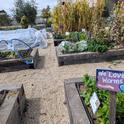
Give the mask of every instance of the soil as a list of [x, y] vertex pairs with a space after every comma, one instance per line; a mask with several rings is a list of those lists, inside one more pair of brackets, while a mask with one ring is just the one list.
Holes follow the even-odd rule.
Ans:
[[17, 66], [13, 65], [10, 67], [0, 67], [0, 83], [5, 83], [3, 84], [10, 83], [23, 83], [28, 103], [27, 110], [26, 114], [25, 112], [25, 117], [22, 124], [69, 124], [69, 118], [65, 100], [64, 85], [64, 79], [79, 77], [81, 77], [85, 74], [87, 73], [87, 74], [95, 76], [96, 70], [96, 68], [110, 68], [123, 70], [124, 66], [124, 61], [116, 65], [112, 65], [112, 63], [105, 63], [107, 62], [99, 63], [81, 64], [73, 65], [58, 67], [54, 44], [53, 40], [48, 40], [48, 44], [49, 44], [47, 49], [39, 49], [40, 56], [38, 65], [37, 69], [33, 70], [34, 69], [29, 69], [23, 65], [21, 65]]

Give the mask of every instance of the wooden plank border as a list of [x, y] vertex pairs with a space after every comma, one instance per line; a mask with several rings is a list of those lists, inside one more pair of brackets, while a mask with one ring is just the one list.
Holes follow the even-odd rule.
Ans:
[[[33, 64], [29, 65], [30, 67], [35, 68], [36, 68], [39, 56], [38, 48], [33, 48], [32, 52], [31, 53], [29, 58], [25, 58], [25, 60], [28, 59], [29, 61], [29, 59], [33, 60]], [[19, 63], [17, 64], [22, 63], [24, 62], [19, 58], [15, 59], [8, 59], [0, 60], [0, 65], [12, 64], [16, 64]]]
[[24, 112], [26, 108], [26, 99], [24, 89], [22, 84], [1, 84], [0, 87], [1, 92], [3, 90], [10, 91], [10, 94], [8, 93], [5, 98], [2, 105], [0, 107], [0, 124], [20, 124], [22, 123], [22, 119], [24, 116]]
[[66, 100], [68, 108], [68, 110], [70, 118], [70, 124], [92, 124], [92, 123], [89, 118], [86, 111], [84, 106], [83, 105], [78, 92], [76, 86], [77, 83], [81, 83], [82, 82], [81, 78], [71, 78], [73, 79], [68, 79], [64, 81], [65, 95]]
[[63, 54], [58, 48], [57, 46], [56, 48], [56, 55], [58, 60], [58, 64], [59, 66], [68, 65], [76, 64], [87, 63], [93, 63], [98, 62], [109, 61], [121, 59], [124, 59], [124, 49], [112, 50], [110, 50], [104, 53], [92, 52], [85, 52], [77, 53], [67, 54]]

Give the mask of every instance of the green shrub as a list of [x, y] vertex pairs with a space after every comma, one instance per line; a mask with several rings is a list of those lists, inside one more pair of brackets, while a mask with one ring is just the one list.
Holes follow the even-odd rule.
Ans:
[[106, 41], [101, 40], [103, 39], [91, 39], [88, 43], [88, 51], [93, 52], [98, 52], [102, 53], [107, 51], [109, 48], [110, 47], [108, 43], [106, 43]]
[[83, 40], [87, 40], [88, 38], [87, 34], [84, 32], [70, 32], [70, 33], [67, 37], [66, 35], [66, 40], [70, 40], [69, 41], [71, 40], [73, 42], [77, 42]]
[[20, 23], [21, 21], [22, 16], [24, 16], [25, 15], [28, 19], [29, 24], [31, 25], [35, 24], [35, 21], [37, 13], [37, 8], [36, 4], [34, 0], [28, 1], [29, 0], [24, 1], [26, 0], [15, 0], [15, 5], [14, 3], [15, 6], [13, 10], [13, 14], [17, 22]]
[[4, 26], [11, 25], [12, 20], [11, 19], [3, 9], [2, 13], [3, 11], [3, 14], [0, 14], [0, 26]]

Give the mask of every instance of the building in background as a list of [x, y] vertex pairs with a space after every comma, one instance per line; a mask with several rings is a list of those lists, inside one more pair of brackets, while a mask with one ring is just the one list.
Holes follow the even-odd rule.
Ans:
[[44, 18], [43, 20], [41, 13], [42, 15], [42, 10], [37, 10], [37, 14], [35, 22], [37, 24], [44, 24], [45, 22]]
[[0, 16], [3, 16], [7, 14], [5, 11], [6, 10], [0, 10]]

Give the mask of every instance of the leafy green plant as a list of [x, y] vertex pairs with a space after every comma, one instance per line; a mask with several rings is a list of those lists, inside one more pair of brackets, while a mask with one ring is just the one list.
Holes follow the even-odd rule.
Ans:
[[61, 47], [63, 47], [62, 51], [64, 54], [69, 53], [76, 53], [83, 52], [87, 50], [87, 41], [82, 41], [74, 43], [68, 42], [64, 44], [65, 45]]
[[66, 40], [70, 40], [74, 42], [75, 42], [79, 41], [79, 37], [78, 32], [72, 32], [69, 34], [70, 35], [66, 37]]
[[88, 47], [87, 41], [83, 40], [75, 43], [76, 47], [76, 51], [78, 52], [82, 52], [87, 51], [87, 47]]
[[82, 40], [88, 40], [88, 35], [84, 32], [79, 32], [79, 38], [80, 42]]
[[68, 44], [65, 44], [64, 47], [63, 51], [61, 52], [66, 53], [73, 53], [77, 52], [77, 50], [75, 44], [70, 44], [72, 45]]
[[101, 39], [96, 39], [95, 38], [91, 39], [88, 43], [88, 51], [93, 52], [98, 52], [102, 53], [107, 51], [109, 49], [110, 45], [110, 44], [107, 43]]
[[[96, 88], [96, 81], [95, 77], [89, 76], [87, 73], [83, 78], [83, 84], [85, 88], [85, 90], [81, 91], [80, 92], [80, 96], [83, 97], [84, 101], [88, 108], [89, 106], [90, 108], [90, 99], [93, 93], [96, 92], [100, 101], [100, 106], [97, 112], [96, 113], [97, 120], [99, 121], [99, 124], [109, 124], [109, 102], [110, 98], [109, 96], [109, 92], [108, 92], [104, 90], [100, 90]], [[119, 93], [118, 92], [117, 97], [116, 104], [117, 102], [116, 112], [116, 118], [117, 124], [122, 124], [124, 120], [123, 121], [124, 115], [124, 95], [123, 93]]]
[[[101, 39], [97, 39], [93, 38], [89, 40], [88, 39], [88, 43], [87, 41], [83, 41], [77, 42], [73, 44], [73, 47], [68, 45], [71, 45], [69, 44], [65, 45], [64, 47], [65, 49], [64, 48], [64, 53], [71, 53], [82, 52], [86, 51], [93, 52], [98, 52], [103, 53], [107, 51], [111, 48], [112, 48], [112, 45], [107, 42], [106, 42]], [[76, 41], [77, 36], [75, 39]], [[83, 43], [84, 42], [86, 43]], [[72, 52], [69, 52], [70, 51]]]
[[[4, 52], [0, 51], [0, 58], [18, 58], [20, 56], [16, 55], [18, 54], [13, 51], [8, 51]], [[17, 52], [23, 57], [26, 58], [30, 56], [30, 52], [32, 52], [30, 50], [26, 51], [25, 50], [21, 50]]]
[[[95, 87], [96, 82], [94, 78], [86, 74], [83, 78], [83, 82], [85, 87], [86, 87], [86, 91], [84, 92], [80, 92], [80, 95], [84, 98], [86, 98], [84, 100], [86, 105], [89, 106], [90, 104], [90, 99], [93, 93], [96, 89], [96, 85]], [[87, 89], [87, 87], [88, 87], [88, 88]]]
[[124, 94], [122, 93], [118, 93], [117, 96], [117, 119], [121, 124], [123, 121], [122, 116], [124, 119]]
[[65, 39], [66, 36], [63, 34], [59, 33], [55, 33], [54, 35], [53, 33], [53, 38], [56, 39]]
[[108, 124], [108, 118], [109, 110], [108, 112], [109, 108], [108, 105], [109, 97], [107, 92], [106, 91], [98, 90], [96, 87], [96, 79], [94, 77], [87, 75], [86, 74], [83, 78], [83, 82], [86, 88], [85, 92], [80, 93], [80, 94], [84, 99], [85, 104], [89, 107], [90, 107], [90, 99], [93, 93], [96, 92], [98, 96], [101, 103], [100, 107], [96, 114], [97, 118], [97, 119], [100, 123], [101, 124]]
[[88, 35], [84, 32], [70, 32], [70, 33], [67, 37], [66, 35], [66, 40], [72, 41], [73, 42], [77, 42], [83, 40], [87, 40], [88, 39]]
[[15, 58], [16, 56], [15, 52], [11, 52], [13, 51], [9, 52], [0, 52], [0, 57], [3, 58]]

